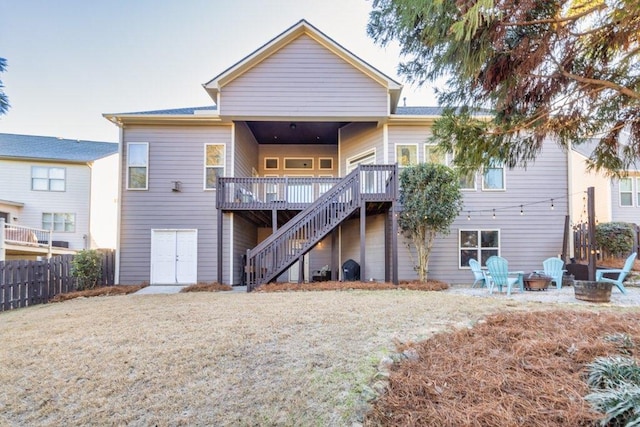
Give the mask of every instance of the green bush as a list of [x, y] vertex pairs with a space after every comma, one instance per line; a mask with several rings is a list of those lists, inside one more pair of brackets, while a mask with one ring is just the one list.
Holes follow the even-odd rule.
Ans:
[[632, 224], [621, 222], [609, 222], [596, 225], [596, 243], [599, 248], [604, 251], [610, 256], [621, 257], [626, 257], [632, 252], [635, 235], [635, 230]]
[[593, 391], [584, 398], [590, 403], [595, 410], [605, 414], [600, 424], [609, 426], [640, 426], [640, 367], [635, 359], [618, 356], [608, 357], [598, 358], [588, 366], [589, 370], [588, 384]]
[[77, 279], [77, 284], [78, 290], [93, 289], [102, 275], [102, 254], [95, 250], [82, 250], [75, 255], [71, 264], [71, 275]]

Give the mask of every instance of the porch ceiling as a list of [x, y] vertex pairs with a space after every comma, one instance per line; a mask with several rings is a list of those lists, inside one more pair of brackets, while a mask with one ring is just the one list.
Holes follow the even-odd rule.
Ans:
[[349, 122], [316, 122], [294, 121], [246, 121], [248, 126], [259, 144], [329, 144], [338, 145], [338, 129], [347, 124]]

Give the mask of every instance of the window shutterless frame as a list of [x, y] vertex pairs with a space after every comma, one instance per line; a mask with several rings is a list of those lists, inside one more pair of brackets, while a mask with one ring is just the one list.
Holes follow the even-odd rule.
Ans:
[[630, 207], [634, 206], [633, 201], [633, 179], [629, 177], [625, 178], [621, 178], [619, 181], [619, 207]]
[[500, 245], [501, 233], [499, 229], [459, 229], [459, 247], [458, 251], [459, 259], [459, 269], [469, 269], [469, 259], [475, 259], [485, 267], [486, 260], [491, 256], [496, 255], [500, 256]]
[[226, 144], [216, 144], [208, 143], [204, 145], [204, 170], [203, 174], [204, 190], [215, 190], [217, 183], [217, 177], [225, 175]]
[[127, 142], [127, 155], [126, 186], [127, 190], [148, 190], [148, 174], [149, 170], [148, 166], [149, 152], [149, 144], [146, 142]]

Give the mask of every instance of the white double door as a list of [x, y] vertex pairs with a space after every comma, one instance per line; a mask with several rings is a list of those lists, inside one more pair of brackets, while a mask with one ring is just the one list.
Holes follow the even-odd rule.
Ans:
[[164, 229], [162, 230], [152, 230], [151, 243], [151, 284], [165, 284], [169, 285], [178, 284], [194, 284], [197, 280], [197, 230], [187, 229], [174, 229], [168, 230]]

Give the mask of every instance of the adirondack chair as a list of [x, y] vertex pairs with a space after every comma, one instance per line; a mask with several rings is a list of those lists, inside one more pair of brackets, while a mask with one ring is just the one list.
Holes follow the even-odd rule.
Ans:
[[508, 272], [508, 262], [505, 258], [497, 256], [491, 256], [486, 262], [486, 263], [490, 277], [489, 282], [489, 293], [492, 293], [494, 286], [498, 286], [498, 290], [502, 293], [502, 287], [507, 286], [507, 295], [510, 295], [513, 285], [518, 284], [522, 293], [524, 291], [523, 272]]
[[488, 280], [485, 273], [482, 269], [480, 263], [474, 259], [469, 259], [469, 265], [474, 276], [474, 281], [472, 287], [473, 288], [479, 283], [481, 287], [488, 286]]
[[536, 270], [535, 273], [542, 274], [546, 276], [551, 277], [553, 282], [555, 282], [557, 289], [561, 289], [562, 285], [562, 279], [563, 275], [566, 270], [563, 269], [565, 263], [559, 258], [555, 257], [551, 257], [543, 261], [543, 270]]
[[[633, 252], [627, 259], [622, 269], [605, 269], [596, 271], [596, 281], [610, 282], [616, 285], [620, 290], [624, 294], [626, 294], [626, 290], [623, 284], [624, 280], [630, 271], [637, 256], [637, 253]], [[615, 279], [603, 277], [604, 275], [609, 273], [614, 274], [618, 273], [618, 277]]]

